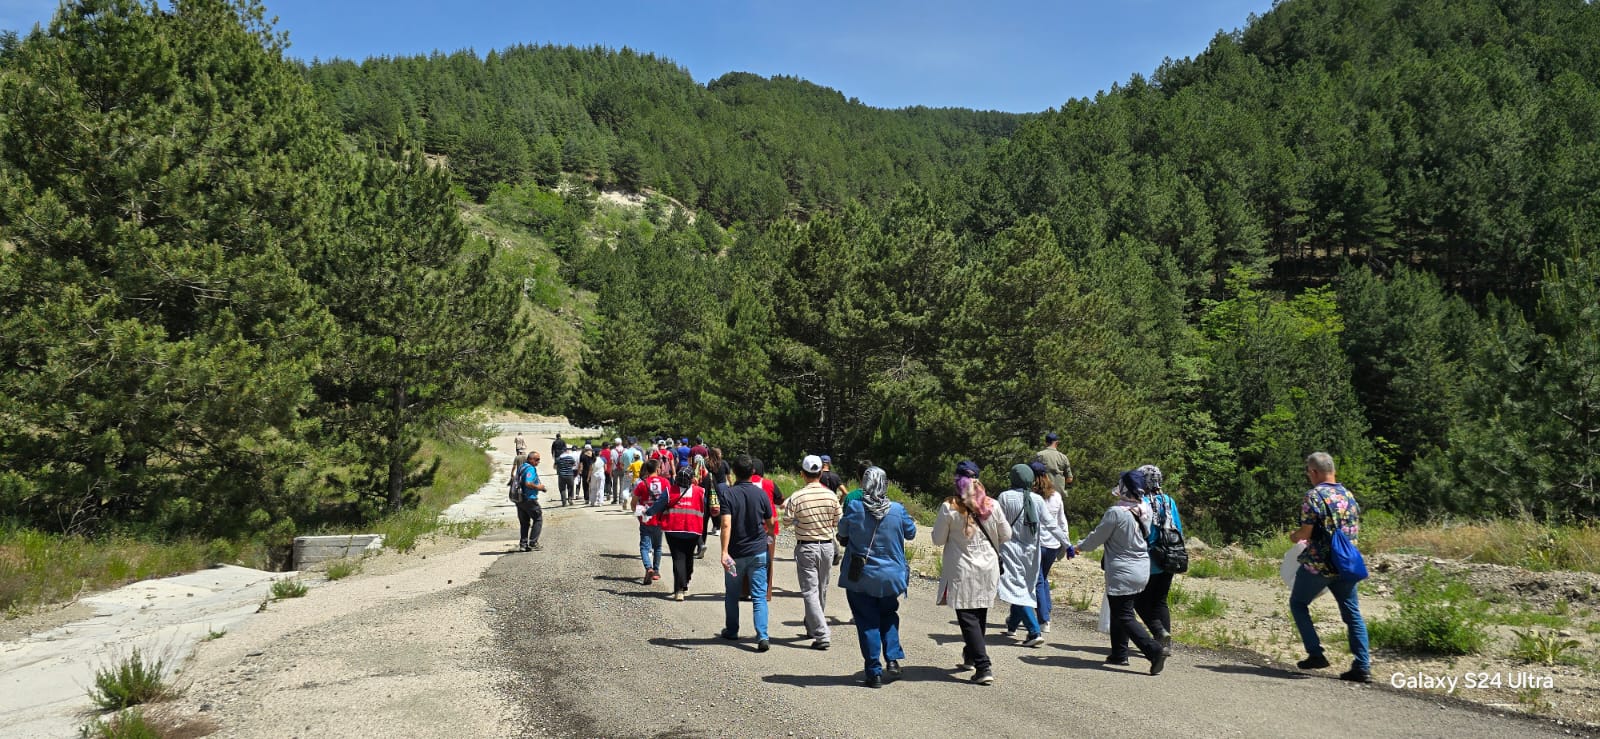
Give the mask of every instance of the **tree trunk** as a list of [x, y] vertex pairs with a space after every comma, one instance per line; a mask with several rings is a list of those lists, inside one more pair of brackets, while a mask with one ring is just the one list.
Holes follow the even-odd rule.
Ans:
[[402, 432], [406, 393], [403, 385], [396, 388], [394, 395], [394, 405], [389, 443], [388, 498], [388, 506], [391, 512], [397, 511], [401, 508], [403, 500], [405, 461], [404, 457], [405, 449]]

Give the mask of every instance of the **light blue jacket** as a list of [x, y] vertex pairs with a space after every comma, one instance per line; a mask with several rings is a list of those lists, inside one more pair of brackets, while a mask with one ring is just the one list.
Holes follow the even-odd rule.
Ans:
[[[839, 526], [838, 537], [848, 543], [838, 578], [841, 588], [874, 597], [900, 596], [908, 589], [909, 570], [903, 543], [916, 538], [916, 524], [901, 504], [892, 502], [882, 520], [871, 518], [861, 500], [852, 500], [846, 506]], [[852, 557], [866, 553], [867, 559], [859, 580], [853, 581], [848, 578]]]

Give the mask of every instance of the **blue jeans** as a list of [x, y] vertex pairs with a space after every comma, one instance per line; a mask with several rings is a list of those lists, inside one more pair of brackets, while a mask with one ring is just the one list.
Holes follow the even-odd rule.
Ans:
[[1309, 606], [1325, 589], [1332, 592], [1347, 628], [1349, 649], [1353, 657], [1353, 668], [1370, 673], [1371, 668], [1368, 635], [1359, 607], [1357, 583], [1323, 576], [1306, 571], [1303, 567], [1297, 573], [1288, 604], [1308, 657], [1323, 656], [1323, 649], [1309, 612]]
[[735, 559], [736, 576], [725, 572], [725, 633], [731, 636], [737, 636], [739, 625], [739, 604], [742, 587], [741, 578], [748, 579], [752, 601], [753, 621], [758, 640], [768, 640], [768, 603], [767, 598], [768, 580], [767, 553], [763, 551], [752, 556]]
[[1061, 548], [1041, 548], [1041, 565], [1039, 577], [1036, 586], [1037, 616], [1039, 621], [1043, 623], [1050, 623], [1052, 614], [1052, 595], [1048, 577], [1051, 568], [1061, 552]]
[[643, 566], [647, 570], [659, 570], [661, 557], [661, 551], [663, 547], [663, 530], [658, 527], [640, 527], [640, 554]]
[[885, 660], [903, 660], [905, 656], [899, 639], [898, 628], [900, 619], [898, 614], [899, 596], [875, 597], [847, 589], [846, 597], [854, 619], [867, 676], [881, 675], [883, 670], [879, 657]]
[[1006, 630], [1016, 629], [1020, 624], [1027, 628], [1027, 636], [1031, 638], [1040, 634], [1042, 630], [1035, 608], [1011, 604], [1009, 614], [1006, 620]]

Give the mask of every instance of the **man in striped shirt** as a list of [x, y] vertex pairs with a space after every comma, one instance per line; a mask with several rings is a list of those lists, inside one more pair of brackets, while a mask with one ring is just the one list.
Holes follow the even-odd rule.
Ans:
[[830, 571], [835, 549], [834, 539], [841, 516], [841, 509], [836, 494], [821, 483], [822, 461], [816, 455], [807, 455], [800, 464], [807, 484], [788, 497], [783, 504], [783, 523], [792, 530], [796, 538], [795, 559], [800, 589], [803, 597], [807, 635], [814, 639], [812, 648], [821, 650], [829, 647], [831, 634], [824, 612]]

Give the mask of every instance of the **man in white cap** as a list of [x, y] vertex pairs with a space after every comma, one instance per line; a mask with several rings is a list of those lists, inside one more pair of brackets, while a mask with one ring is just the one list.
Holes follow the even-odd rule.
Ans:
[[813, 639], [812, 649], [827, 649], [830, 644], [831, 633], [824, 613], [827, 589], [835, 547], [834, 541], [841, 516], [841, 508], [836, 494], [821, 483], [822, 461], [817, 455], [807, 455], [801, 462], [802, 472], [807, 484], [786, 499], [783, 506], [782, 522], [791, 528], [796, 540], [794, 555], [800, 588], [804, 604], [806, 635]]

